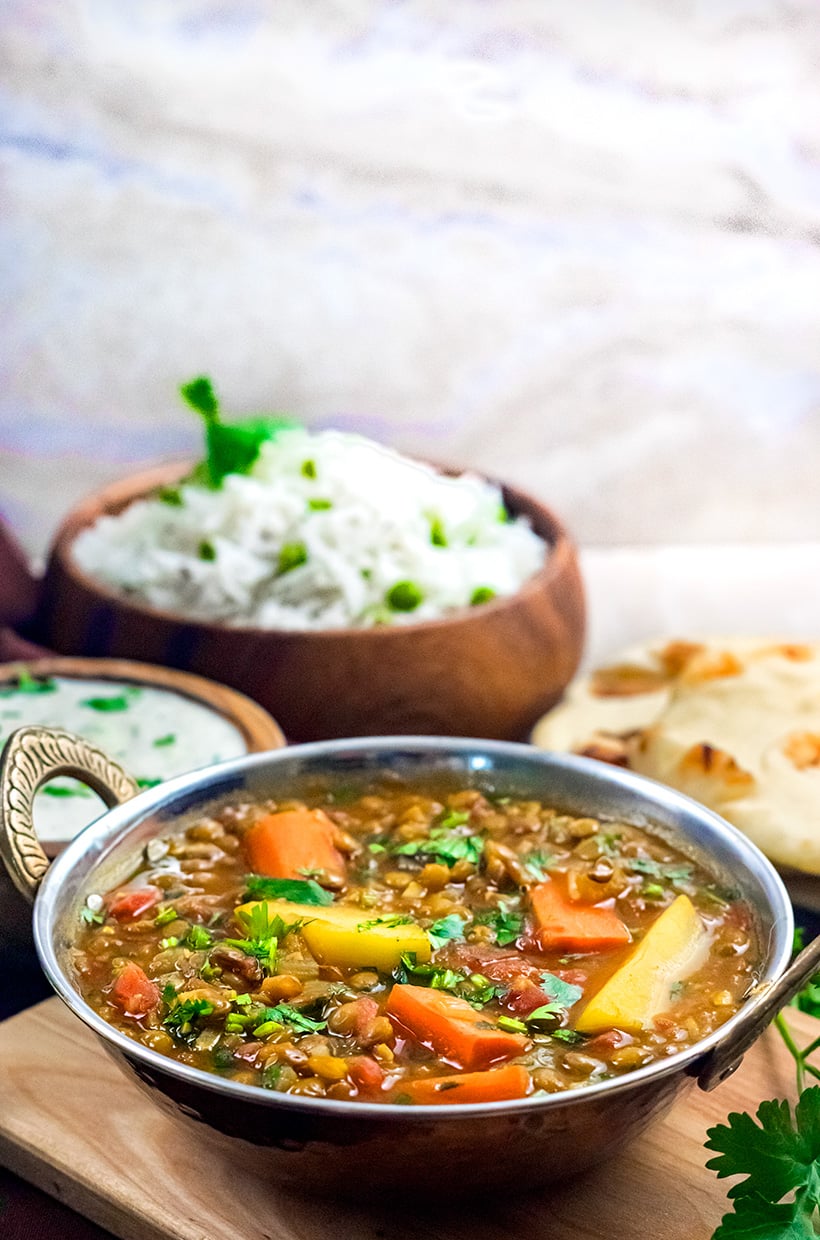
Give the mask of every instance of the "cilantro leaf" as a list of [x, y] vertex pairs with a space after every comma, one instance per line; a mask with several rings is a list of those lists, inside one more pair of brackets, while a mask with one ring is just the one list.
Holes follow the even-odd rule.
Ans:
[[256, 461], [263, 443], [274, 438], [280, 431], [298, 425], [292, 419], [282, 416], [247, 418], [229, 425], [221, 421], [219, 404], [210, 379], [206, 376], [200, 376], [180, 386], [180, 394], [190, 407], [202, 416], [205, 422], [206, 458], [202, 468], [194, 473], [214, 489], [219, 488], [227, 475], [233, 473], [247, 473]]
[[258, 903], [251, 906], [250, 911], [237, 910], [236, 917], [248, 937], [241, 939], [224, 939], [226, 945], [237, 948], [259, 960], [266, 972], [271, 975], [275, 969], [279, 941], [305, 924], [303, 919], [288, 924], [278, 915], [270, 916], [267, 907], [264, 903]]
[[543, 988], [553, 1001], [566, 1011], [570, 1008], [583, 996], [583, 991], [580, 986], [570, 983], [548, 972], [542, 972], [541, 976]]
[[288, 1004], [280, 1003], [274, 1007], [265, 1009], [264, 1018], [265, 1022], [272, 1021], [282, 1024], [286, 1024], [302, 1032], [319, 1032], [325, 1030], [327, 1026], [327, 1022], [323, 1020], [318, 1021], [306, 1016], [300, 1011]]
[[500, 946], [505, 946], [515, 942], [522, 933], [524, 921], [523, 914], [516, 912], [510, 911], [509, 906], [500, 906], [499, 908], [480, 912], [476, 914], [473, 924], [490, 926], [495, 934], [495, 941]]
[[408, 915], [400, 915], [390, 915], [378, 916], [370, 920], [364, 921], [358, 924], [357, 928], [357, 932], [364, 932], [371, 929], [378, 928], [395, 928], [406, 925], [413, 924], [413, 918]]
[[109, 713], [126, 711], [131, 704], [131, 696], [123, 694], [108, 696], [99, 696], [83, 700], [80, 704], [101, 713]]
[[464, 938], [464, 923], [461, 917], [456, 914], [451, 914], [439, 920], [429, 927], [427, 932], [434, 950], [441, 948], [447, 941], [460, 940]]
[[57, 682], [52, 677], [33, 677], [25, 666], [20, 665], [14, 683], [6, 686], [0, 690], [0, 697], [10, 697], [15, 694], [36, 695], [54, 692], [57, 688]]
[[494, 983], [481, 974], [468, 974], [454, 969], [428, 964], [418, 964], [414, 954], [406, 954], [401, 957], [401, 963], [393, 973], [393, 979], [400, 983], [415, 982], [426, 983], [432, 989], [444, 990], [464, 999], [476, 1008], [481, 1008], [492, 1001], [503, 996], [507, 989], [504, 985]]
[[756, 1196], [745, 1197], [738, 1200], [733, 1213], [725, 1216], [713, 1236], [713, 1240], [816, 1240], [817, 1234], [812, 1222], [814, 1210], [804, 1193], [798, 1193], [794, 1201], [789, 1203], [774, 1204]]
[[474, 865], [478, 865], [482, 857], [484, 841], [482, 836], [465, 833], [469, 820], [469, 813], [457, 811], [448, 811], [430, 831], [427, 837], [401, 844], [391, 849], [396, 855], [416, 856], [438, 860], [452, 868], [458, 860], [465, 860]]
[[194, 925], [190, 927], [185, 939], [185, 944], [193, 950], [206, 950], [213, 945], [213, 937], [208, 930], [198, 925]]
[[330, 905], [333, 901], [333, 896], [312, 879], [303, 880], [275, 878], [253, 874], [245, 876], [246, 891], [250, 897], [257, 900], [268, 899], [284, 899], [291, 902], [320, 906]]
[[[706, 1148], [718, 1152], [706, 1165], [720, 1178], [739, 1175], [746, 1177], [731, 1188], [728, 1194], [736, 1203], [734, 1213], [724, 1217], [714, 1240], [802, 1240], [816, 1235], [812, 1222], [820, 1200], [820, 1088], [813, 1087], [803, 1091], [792, 1114], [788, 1101], [763, 1101], [754, 1118], [746, 1113], [731, 1113], [726, 1123], [708, 1130]], [[783, 1203], [782, 1198], [795, 1192], [794, 1201]]]
[[521, 857], [522, 863], [528, 872], [536, 881], [540, 882], [545, 880], [551, 867], [555, 860], [554, 855], [541, 851], [534, 851]]
[[182, 1034], [191, 1033], [193, 1025], [206, 1016], [210, 1015], [215, 1011], [214, 1006], [210, 1001], [202, 999], [178, 1001], [172, 1004], [170, 1010], [162, 1020], [163, 1025]]
[[674, 864], [662, 863], [650, 858], [637, 857], [628, 859], [626, 865], [631, 871], [666, 880], [674, 885], [690, 882], [693, 872], [693, 866], [686, 864]]

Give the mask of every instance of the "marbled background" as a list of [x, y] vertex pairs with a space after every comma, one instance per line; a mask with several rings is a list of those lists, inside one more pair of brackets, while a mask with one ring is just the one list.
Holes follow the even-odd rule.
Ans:
[[199, 431], [174, 394], [179, 381], [206, 370], [233, 411], [289, 409], [311, 424], [359, 428], [408, 451], [487, 469], [535, 491], [557, 508], [585, 546], [820, 539], [820, 9], [810, 0], [399, 0], [381, 3], [284, 0], [5, 0], [1, 13], [2, 321], [0, 325], [0, 504], [33, 552], [40, 552], [64, 509], [80, 494], [151, 459], [195, 450]]

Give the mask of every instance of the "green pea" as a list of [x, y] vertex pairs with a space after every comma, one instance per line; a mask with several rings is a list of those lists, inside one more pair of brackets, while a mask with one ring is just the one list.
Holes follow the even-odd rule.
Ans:
[[415, 610], [423, 601], [424, 595], [418, 585], [410, 580], [397, 582], [386, 594], [386, 603], [394, 610], [407, 612]]
[[470, 601], [471, 606], [476, 606], [490, 601], [496, 597], [496, 592], [491, 588], [487, 586], [479, 586], [472, 593]]

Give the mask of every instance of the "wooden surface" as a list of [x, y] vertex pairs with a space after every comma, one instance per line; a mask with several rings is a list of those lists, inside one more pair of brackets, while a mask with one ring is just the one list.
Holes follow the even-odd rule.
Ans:
[[[600, 1240], [601, 1236], [709, 1240], [726, 1206], [726, 1189], [704, 1165], [708, 1156], [702, 1145], [707, 1127], [724, 1119], [730, 1110], [755, 1109], [761, 1099], [794, 1095], [793, 1064], [778, 1036], [770, 1030], [749, 1054], [739, 1072], [710, 1096], [693, 1088], [671, 1114], [615, 1160], [567, 1185], [521, 1196], [512, 1183], [508, 1197], [433, 1211], [356, 1206], [293, 1197], [220, 1161], [200, 1138], [165, 1116], [131, 1084], [100, 1047], [95, 1038], [54, 998], [0, 1025], [0, 1162], [125, 1240], [322, 1240], [333, 1234], [348, 1240], [495, 1240], [499, 1236], [549, 1236], [551, 1240]], [[794, 1012], [789, 1018], [801, 1043], [816, 1035], [817, 1022]]]

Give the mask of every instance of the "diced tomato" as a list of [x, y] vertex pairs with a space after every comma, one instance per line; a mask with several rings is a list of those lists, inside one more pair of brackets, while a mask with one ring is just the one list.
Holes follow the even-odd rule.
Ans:
[[108, 905], [108, 911], [111, 916], [120, 921], [135, 919], [141, 916], [154, 906], [160, 902], [162, 893], [156, 887], [148, 886], [137, 890], [120, 892], [113, 896]]
[[595, 1055], [613, 1050], [631, 1041], [630, 1037], [620, 1030], [616, 1029], [610, 1029], [588, 1040], [585, 1044], [584, 1048], [586, 1052]]
[[379, 1064], [372, 1058], [368, 1056], [358, 1056], [348, 1060], [348, 1074], [351, 1080], [361, 1092], [365, 1093], [378, 1091], [383, 1085], [385, 1078], [385, 1073]]
[[550, 996], [542, 989], [523, 977], [519, 984], [512, 987], [503, 1000], [504, 1006], [518, 1015], [526, 1016], [540, 1007], [550, 1002]]
[[520, 953], [511, 953], [502, 949], [490, 947], [481, 948], [464, 943], [452, 945], [446, 961], [451, 967], [485, 976], [494, 982], [509, 983], [519, 976], [527, 977], [535, 983], [539, 980], [544, 965], [537, 965], [523, 958]]
[[127, 1015], [142, 1016], [155, 1009], [160, 1001], [160, 990], [147, 976], [140, 966], [133, 962], [128, 962], [115, 980], [110, 992], [110, 1000]]

